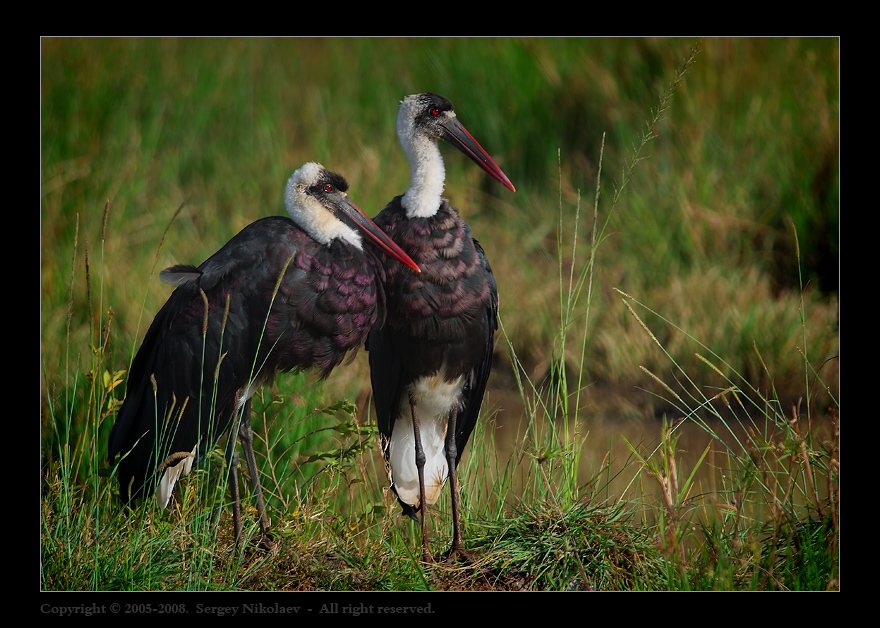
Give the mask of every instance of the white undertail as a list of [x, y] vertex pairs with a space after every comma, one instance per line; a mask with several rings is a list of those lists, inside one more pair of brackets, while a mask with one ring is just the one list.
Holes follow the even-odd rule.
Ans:
[[448, 466], [445, 450], [445, 437], [451, 408], [460, 403], [461, 392], [464, 384], [464, 376], [447, 383], [441, 372], [431, 376], [417, 379], [402, 397], [400, 406], [397, 410], [389, 450], [389, 461], [391, 478], [399, 498], [404, 502], [417, 507], [420, 501], [418, 471], [415, 462], [415, 444], [410, 403], [410, 396], [416, 402], [423, 450], [426, 457], [424, 472], [426, 503], [435, 504], [448, 475]]
[[195, 453], [198, 447], [198, 442], [190, 453], [184, 452], [177, 454], [172, 454], [165, 462], [177, 460], [169, 464], [165, 469], [156, 491], [156, 499], [160, 508], [167, 509], [175, 484], [180, 478], [188, 475], [191, 471], [195, 457]]
[[[167, 509], [174, 487], [180, 478], [188, 476], [192, 469], [198, 447], [197, 442], [191, 453], [184, 452], [172, 453], [164, 462], [165, 468], [156, 491], [156, 501], [160, 508]], [[235, 414], [239, 413], [246, 402], [253, 395], [255, 390], [261, 383], [254, 381], [239, 393], [235, 408]], [[240, 420], [249, 420], [246, 416]]]

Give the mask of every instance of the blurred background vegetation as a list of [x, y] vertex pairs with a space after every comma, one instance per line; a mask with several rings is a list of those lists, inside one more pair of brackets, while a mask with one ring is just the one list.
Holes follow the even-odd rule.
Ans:
[[[518, 187], [513, 195], [458, 155], [446, 150], [447, 193], [483, 243], [498, 279], [505, 330], [536, 382], [548, 374], [559, 328], [557, 231], [571, 233], [579, 194], [583, 214], [591, 213], [601, 139], [605, 135], [600, 217], [651, 112], [695, 41], [680, 39], [420, 39], [117, 39], [61, 38], [42, 41], [41, 110], [41, 355], [43, 388], [63, 388], [65, 347], [93, 344], [89, 322], [113, 310], [114, 362], [124, 369], [151, 318], [168, 294], [155, 272], [174, 263], [200, 263], [245, 225], [262, 216], [283, 213], [282, 190], [288, 175], [305, 161], [316, 160], [348, 177], [352, 198], [372, 216], [408, 185], [408, 165], [395, 136], [396, 103], [407, 94], [431, 90], [450, 98], [462, 120]], [[637, 366], [663, 372], [665, 359], [639, 334], [611, 288], [630, 293], [699, 339], [762, 389], [774, 384], [782, 396], [802, 394], [803, 362], [799, 348], [818, 364], [838, 351], [839, 205], [839, 43], [836, 38], [707, 39], [660, 124], [608, 226], [597, 263], [597, 292], [587, 326], [586, 382], [628, 398], [644, 378]], [[84, 278], [86, 253], [103, 264], [99, 297], [75, 285], [69, 331], [67, 327], [70, 284]], [[690, 348], [673, 336], [660, 338], [680, 365], [695, 363]], [[806, 287], [807, 347], [801, 347], [798, 260]], [[505, 360], [499, 359], [494, 382], [505, 388]], [[340, 373], [344, 388], [362, 374]], [[755, 358], [757, 344], [767, 369]], [[798, 231], [799, 261], [792, 226]]]
[[[95, 473], [78, 476], [78, 464], [99, 465], [124, 387], [126, 370], [151, 320], [172, 289], [158, 281], [158, 271], [175, 263], [201, 263], [252, 220], [284, 211], [282, 192], [288, 176], [306, 161], [318, 161], [348, 178], [352, 199], [371, 216], [407, 187], [410, 168], [394, 134], [397, 104], [407, 94], [430, 90], [450, 98], [460, 119], [518, 188], [512, 194], [455, 151], [441, 145], [447, 168], [446, 194], [470, 224], [487, 253], [498, 281], [503, 326], [481, 424], [463, 460], [467, 504], [506, 517], [511, 502], [530, 508], [544, 499], [511, 498], [494, 487], [485, 467], [511, 465], [533, 492], [559, 447], [581, 467], [568, 501], [583, 508], [594, 476], [602, 471], [631, 488], [641, 466], [622, 443], [670, 442], [660, 417], [680, 418], [673, 396], [690, 389], [688, 418], [698, 418], [706, 398], [736, 382], [757, 404], [743, 408], [751, 418], [772, 415], [778, 428], [794, 412], [816, 419], [839, 398], [839, 41], [835, 38], [705, 38], [628, 178], [624, 175], [662, 99], [697, 40], [654, 38], [360, 38], [284, 39], [46, 38], [41, 41], [41, 131], [40, 294], [42, 455], [47, 496], [72, 483], [103, 488]], [[369, 415], [369, 379], [363, 351], [351, 367], [337, 369], [325, 385], [306, 375], [286, 375], [255, 397], [255, 429], [271, 451], [264, 470], [280, 489], [272, 495], [274, 511], [293, 518], [300, 508], [327, 509], [341, 537], [382, 511], [382, 463], [362, 461], [338, 474], [320, 472], [351, 461], [373, 445], [350, 417]], [[569, 273], [583, 277], [590, 257], [590, 230], [600, 162], [599, 225], [591, 295], [565, 314]], [[65, 584], [70, 562], [45, 570], [52, 587], [153, 587], [156, 581], [96, 576], [86, 556], [87, 584]], [[699, 468], [711, 426], [687, 432], [689, 421], [677, 427], [676, 446], [693, 457], [680, 468]], [[46, 505], [45, 564], [58, 542], [93, 536], [88, 522], [56, 532]], [[579, 401], [561, 416], [537, 400], [563, 381]], [[717, 461], [698, 492], [715, 500], [714, 481], [735, 477]], [[389, 557], [366, 556], [383, 585]], [[780, 457], [772, 445], [759, 454], [737, 450], [741, 460]], [[545, 447], [539, 432], [553, 427], [566, 433]], [[323, 480], [334, 485], [323, 500], [307, 498]], [[632, 296], [651, 339], [617, 290]], [[517, 391], [517, 373], [533, 384], [538, 394]], [[331, 537], [327, 530], [303, 535], [304, 543]], [[737, 475], [729, 504], [743, 502]], [[604, 466], [614, 458], [624, 460], [625, 472]], [[535, 428], [522, 443], [520, 422]], [[520, 465], [511, 450], [534, 461]], [[115, 527], [105, 545], [118, 546]], [[610, 201], [625, 182], [618, 204]], [[354, 482], [370, 484], [354, 494]]]

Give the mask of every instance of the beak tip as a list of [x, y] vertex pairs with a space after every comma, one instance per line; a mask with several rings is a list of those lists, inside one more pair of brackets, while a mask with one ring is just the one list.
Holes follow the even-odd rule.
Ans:
[[498, 167], [498, 174], [494, 173], [495, 172], [491, 173], [500, 183], [510, 190], [516, 193], [516, 188], [506, 175]]
[[417, 263], [408, 256], [404, 258], [399, 258], [398, 262], [399, 261], [416, 272], [421, 274], [421, 270]]

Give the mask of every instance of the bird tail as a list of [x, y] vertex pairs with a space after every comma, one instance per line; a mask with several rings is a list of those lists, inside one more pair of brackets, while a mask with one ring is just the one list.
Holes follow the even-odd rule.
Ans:
[[108, 446], [108, 453], [111, 463], [118, 461], [119, 497], [124, 504], [130, 504], [133, 500], [150, 498], [156, 489], [155, 472], [175, 463], [163, 453], [167, 451], [174, 439], [174, 432], [178, 422], [173, 418], [182, 414], [186, 405], [186, 400], [176, 412], [173, 406], [166, 416], [160, 416], [155, 410], [157, 404], [155, 395], [144, 394], [140, 391], [129, 391], [117, 417]]
[[402, 514], [408, 517], [417, 524], [419, 523], [418, 513], [421, 509], [421, 506], [417, 507], [408, 504], [403, 501], [398, 497], [398, 501], [402, 507]]

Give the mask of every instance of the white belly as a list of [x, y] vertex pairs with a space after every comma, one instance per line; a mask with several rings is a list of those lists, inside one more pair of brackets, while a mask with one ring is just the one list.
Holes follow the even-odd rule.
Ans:
[[[425, 499], [428, 504], [435, 504], [448, 475], [448, 467], [445, 451], [445, 439], [450, 411], [458, 401], [465, 380], [462, 376], [450, 383], [445, 381], [440, 373], [432, 376], [419, 379], [412, 385], [410, 394], [417, 406], [422, 447], [426, 458], [424, 470], [425, 488]], [[391, 470], [391, 479], [401, 500], [415, 507], [419, 506], [420, 499], [418, 475], [415, 459], [415, 444], [409, 396], [404, 394], [393, 427], [389, 453], [389, 462]]]

